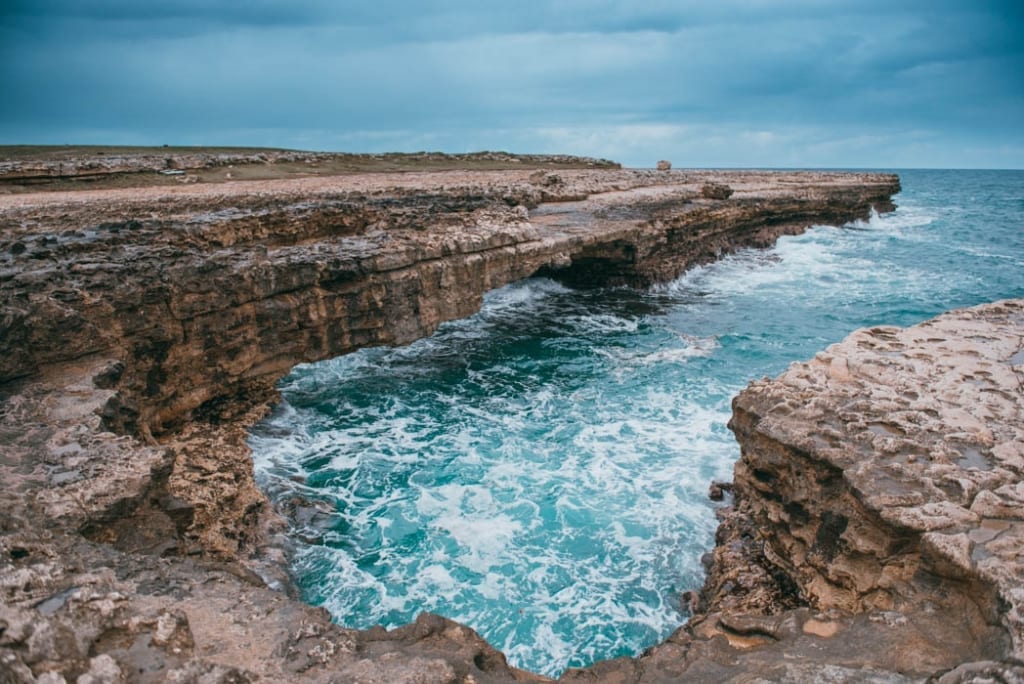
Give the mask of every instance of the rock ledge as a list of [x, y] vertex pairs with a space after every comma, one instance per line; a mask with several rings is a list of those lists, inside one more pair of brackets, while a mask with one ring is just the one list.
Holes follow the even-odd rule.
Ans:
[[[761, 246], [815, 223], [841, 223], [889, 209], [899, 179], [881, 174], [796, 173], [529, 169], [514, 171], [378, 174], [70, 192], [0, 195], [0, 614], [0, 681], [402, 681], [477, 682], [539, 679], [508, 666], [503, 656], [466, 627], [430, 614], [400, 629], [355, 631], [332, 625], [326, 613], [289, 598], [277, 540], [288, 530], [255, 486], [244, 434], [274, 396], [273, 383], [294, 365], [376, 344], [402, 344], [432, 332], [440, 322], [475, 312], [485, 291], [539, 272], [577, 286], [656, 283], [740, 247]], [[739, 615], [698, 619], [644, 659], [605, 663], [565, 677], [673, 678], [673, 672], [711, 666], [694, 642], [721, 643], [717, 629], [751, 645], [789, 633], [825, 634], [834, 628], [828, 618], [806, 612], [780, 622]], [[781, 597], [822, 610], [880, 610], [891, 598], [893, 611], [927, 584], [886, 585], [887, 593], [852, 591], [842, 577], [819, 568], [806, 577], [783, 562], [773, 572], [816, 587], [817, 605], [805, 588]], [[972, 515], [1005, 520], [973, 509], [989, 500], [975, 495], [960, 526], [928, 528], [929, 559], [954, 559], [936, 577], [967, 572]], [[1002, 609], [982, 598], [965, 617], [976, 629], [977, 658], [1003, 656], [1017, 639]], [[734, 190], [728, 200], [702, 197], [701, 187], [718, 182]], [[976, 582], [993, 596], [1002, 596], [995, 566]], [[973, 541], [993, 553], [1013, 536], [1000, 528], [989, 540]], [[737, 500], [754, 502], [758, 490], [737, 477]], [[779, 515], [772, 508], [750, 504], [751, 520]], [[992, 507], [1012, 501], [994, 486]], [[787, 554], [788, 538], [780, 536], [778, 554]], [[837, 517], [826, 529], [842, 536]], [[960, 521], [952, 506], [938, 511]]]
[[[1022, 681], [1024, 677], [1024, 588], [1024, 300], [1009, 300], [948, 313], [911, 328], [877, 327], [859, 331], [805, 363], [796, 363], [776, 379], [754, 382], [734, 399], [731, 424], [743, 451], [735, 468], [734, 503], [721, 528], [703, 598], [710, 612], [692, 621], [676, 639], [689, 645], [687, 675], [719, 676], [722, 681], [755, 668], [771, 681], [900, 681], [939, 677], [939, 681]], [[721, 652], [707, 646], [719, 634], [735, 649], [746, 649], [733, 666], [714, 668], [707, 658], [723, 663]], [[706, 649], [703, 660], [694, 656], [695, 643]]]

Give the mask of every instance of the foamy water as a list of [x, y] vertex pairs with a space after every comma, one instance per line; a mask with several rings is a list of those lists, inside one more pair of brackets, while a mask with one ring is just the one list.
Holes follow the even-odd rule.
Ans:
[[327, 607], [339, 622], [353, 627], [399, 626], [427, 609], [473, 626], [517, 666], [548, 674], [620, 655], [634, 655], [668, 635], [686, 619], [679, 596], [703, 582], [700, 556], [712, 546], [716, 518], [705, 493], [712, 479], [728, 479], [739, 450], [726, 426], [731, 397], [752, 378], [776, 373], [864, 325], [915, 323], [949, 308], [1023, 294], [1024, 173], [907, 172], [896, 213], [841, 228], [817, 227], [803, 236], [782, 238], [775, 249], [738, 253], [645, 293], [620, 289], [578, 293], [546, 280], [525, 281], [491, 293], [477, 316], [444, 325], [435, 335], [402, 349], [373, 349], [296, 369], [282, 384], [283, 403], [250, 437], [260, 481], [276, 500], [299, 496], [324, 510], [296, 533], [295, 577], [310, 602]]

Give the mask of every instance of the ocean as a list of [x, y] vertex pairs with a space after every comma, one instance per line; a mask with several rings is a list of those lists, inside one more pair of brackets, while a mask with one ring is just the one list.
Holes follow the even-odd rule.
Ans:
[[471, 626], [519, 667], [550, 675], [608, 658], [639, 653], [663, 639], [688, 619], [679, 597], [703, 584], [702, 555], [713, 547], [716, 518], [706, 492], [712, 480], [729, 480], [739, 449], [727, 426], [731, 398], [752, 379], [775, 375], [865, 325], [912, 325], [951, 309], [1024, 294], [1024, 171], [898, 170], [903, 186], [895, 212], [838, 227], [820, 225], [765, 250], [745, 250], [689, 272], [673, 282], [644, 291], [617, 288], [576, 292], [544, 278], [522, 281], [488, 294], [478, 315], [443, 325], [434, 335], [406, 347], [369, 349], [321, 363], [298, 366], [280, 385], [283, 401], [250, 435], [259, 483], [281, 505], [304, 501], [296, 520], [292, 573], [307, 602], [326, 607], [338, 622], [350, 627], [398, 626], [429, 610]]

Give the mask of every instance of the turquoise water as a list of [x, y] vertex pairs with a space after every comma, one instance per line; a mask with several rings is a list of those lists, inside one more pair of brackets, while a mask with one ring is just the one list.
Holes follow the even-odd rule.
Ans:
[[952, 308], [1024, 294], [1024, 172], [905, 171], [897, 212], [844, 227], [819, 227], [767, 250], [741, 252], [650, 291], [573, 291], [546, 280], [528, 280], [489, 294], [479, 315], [445, 325], [432, 337], [400, 349], [372, 349], [318, 364], [299, 366], [281, 384], [283, 402], [250, 436], [260, 482], [278, 502], [300, 498], [317, 503], [317, 514], [300, 516], [293, 572], [308, 601], [323, 606], [348, 627], [399, 626], [427, 609], [471, 625], [518, 666], [548, 674], [620, 655], [635, 655], [667, 636], [687, 618], [678, 598], [703, 582], [700, 556], [712, 546], [716, 520], [706, 493], [712, 479], [728, 479], [739, 450], [727, 428], [731, 397], [751, 379], [772, 375], [868, 324], [910, 325]]

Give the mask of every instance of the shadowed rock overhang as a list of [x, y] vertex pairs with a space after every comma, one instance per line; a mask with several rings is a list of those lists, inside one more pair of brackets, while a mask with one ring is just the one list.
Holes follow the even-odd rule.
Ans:
[[[890, 208], [899, 179], [885, 174], [714, 172], [568, 171], [556, 172], [497, 172], [372, 175], [245, 184], [64, 193], [0, 198], [0, 336], [5, 352], [0, 360], [0, 383], [31, 375], [56, 363], [104, 355], [119, 363], [103, 379], [118, 392], [105, 410], [105, 426], [122, 432], [163, 433], [192, 419], [221, 420], [271, 396], [274, 383], [297, 363], [330, 358], [365, 346], [404, 344], [429, 334], [443, 321], [464, 317], [478, 310], [485, 291], [540, 273], [577, 286], [644, 285], [676, 278], [685, 269], [741, 247], [770, 245], [779, 234], [798, 232], [813, 224], [838, 224]], [[704, 199], [700, 188], [717, 181], [730, 183], [735, 193], [729, 200]]]

